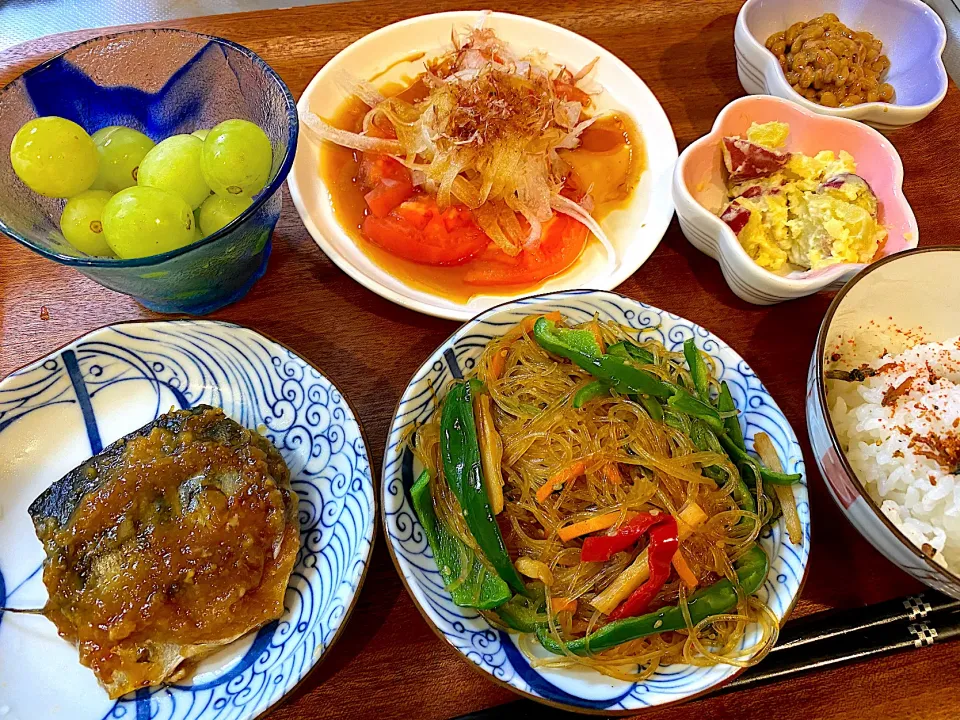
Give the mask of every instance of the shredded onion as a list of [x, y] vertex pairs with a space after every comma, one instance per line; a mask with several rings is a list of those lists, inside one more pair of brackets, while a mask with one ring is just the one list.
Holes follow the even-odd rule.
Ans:
[[[453, 51], [428, 61], [420, 78], [428, 92], [421, 100], [409, 101], [396, 97], [385, 99], [372, 85], [341, 72], [336, 81], [370, 106], [360, 134], [337, 129], [308, 111], [301, 114], [304, 124], [319, 137], [353, 149], [390, 155], [411, 169], [415, 186], [436, 191], [438, 204], [442, 209], [459, 202], [471, 209], [478, 224], [499, 249], [511, 257], [538, 246], [544, 225], [557, 211], [571, 216], [586, 226], [605, 247], [609, 273], [617, 264], [616, 252], [597, 222], [590, 215], [591, 206], [580, 205], [560, 195], [571, 169], [556, 151], [579, 147], [581, 134], [598, 119], [585, 117], [591, 103], [590, 93], [577, 85], [588, 78], [596, 61], [576, 71], [549, 66], [538, 53], [519, 58], [486, 24], [487, 13], [464, 38], [453, 32]], [[372, 132], [388, 123], [394, 130], [397, 140], [371, 137]]]
[[385, 97], [369, 82], [356, 77], [345, 70], [341, 69], [334, 76], [334, 82], [350, 95], [355, 96], [371, 108], [373, 108], [385, 101]]
[[555, 148], [574, 149], [579, 146], [579, 138], [581, 134], [597, 120], [599, 116], [594, 116], [574, 126], [570, 132]]
[[607, 259], [607, 274], [613, 274], [617, 268], [617, 261], [616, 252], [611, 242], [595, 219], [577, 203], [558, 194], [551, 197], [551, 205], [556, 211], [572, 217], [585, 225], [604, 247]]
[[398, 141], [371, 137], [339, 129], [334, 127], [309, 110], [300, 112], [300, 121], [318, 137], [323, 140], [327, 140], [342, 146], [361, 151], [392, 155], [398, 155], [404, 150]]

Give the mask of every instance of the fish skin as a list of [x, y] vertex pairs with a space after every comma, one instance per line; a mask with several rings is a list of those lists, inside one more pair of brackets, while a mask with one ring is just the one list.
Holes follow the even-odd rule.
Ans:
[[[198, 405], [192, 408], [170, 412], [118, 440], [59, 479], [33, 501], [28, 510], [47, 555], [44, 569], [62, 549], [55, 540], [59, 531], [69, 527], [85, 497], [117, 479], [117, 471], [123, 468], [126, 447], [133, 439], [149, 437], [155, 429], [165, 430], [176, 436], [184, 432], [189, 421], [210, 412], [221, 414], [221, 418], [190, 429], [193, 442], [210, 442], [239, 450], [252, 445], [264, 452], [269, 473], [283, 494], [285, 532], [274, 548], [274, 557], [280, 564], [288, 582], [299, 547], [298, 499], [290, 484], [290, 472], [278, 450], [256, 431], [248, 430], [209, 405]], [[247, 626], [236, 633], [206, 642], [160, 642], [148, 637], [138, 645], [148, 656], [154, 668], [149, 683], [139, 682], [135, 685], [121, 667], [110, 677], [102, 677], [95, 672], [98, 680], [113, 700], [140, 687], [174, 681], [184, 675], [191, 664], [276, 618], [263, 616], [256, 625]], [[43, 613], [63, 631], [61, 624], [64, 618], [52, 595]], [[211, 484], [222, 489], [229, 483], [229, 474], [199, 477], [197, 488]], [[184, 482], [180, 492], [195, 490]]]
[[[104, 471], [120, 464], [127, 443], [137, 437], [148, 437], [155, 428], [166, 430], [174, 434], [181, 432], [189, 417], [200, 415], [218, 409], [208, 405], [201, 404], [188, 409], [163, 415], [111, 444], [100, 453], [85, 461], [58, 480], [33, 501], [28, 510], [38, 531], [49, 521], [55, 521], [57, 529], [65, 527], [83, 498], [110, 480]], [[196, 441], [211, 440], [231, 446], [238, 446], [243, 442], [244, 428], [224, 415], [224, 420], [206, 428], [204, 434], [197, 436]], [[271, 470], [281, 465], [286, 472], [273, 475], [278, 481], [289, 480], [289, 472], [278, 452], [270, 442], [255, 433], [251, 433], [251, 441], [267, 454]]]

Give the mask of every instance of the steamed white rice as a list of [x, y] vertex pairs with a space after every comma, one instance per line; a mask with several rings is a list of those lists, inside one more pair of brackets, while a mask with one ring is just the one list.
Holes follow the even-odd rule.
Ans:
[[[960, 390], [960, 341], [960, 337], [943, 342], [920, 344], [897, 355], [886, 355], [868, 364], [879, 373], [861, 382], [827, 381], [831, 415], [841, 443], [852, 466], [870, 494], [888, 518], [926, 554], [956, 572], [960, 569]], [[853, 369], [838, 361], [837, 368]]]

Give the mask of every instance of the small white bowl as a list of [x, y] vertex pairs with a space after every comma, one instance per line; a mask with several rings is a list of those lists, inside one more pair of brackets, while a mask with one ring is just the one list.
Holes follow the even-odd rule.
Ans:
[[758, 95], [740, 98], [727, 105], [718, 116], [710, 133], [690, 144], [679, 157], [673, 180], [673, 196], [682, 232], [695, 247], [718, 261], [728, 285], [741, 298], [754, 304], [769, 305], [826, 290], [838, 289], [866, 265], [850, 263], [838, 264], [816, 270], [796, 271], [781, 275], [762, 268], [748, 255], [729, 226], [717, 216], [727, 197], [720, 146], [722, 136], [743, 135], [753, 122], [782, 121], [791, 127], [786, 149], [812, 155], [821, 150], [847, 151], [855, 158], [858, 172], [872, 187], [880, 203], [880, 220], [889, 234], [880, 254], [886, 256], [917, 246], [919, 233], [915, 216], [902, 191], [903, 165], [893, 146], [883, 135], [862, 123], [815, 114], [793, 103], [773, 96]]
[[[336, 218], [328, 189], [317, 170], [325, 145], [307, 132], [301, 142], [288, 180], [292, 199], [309, 233], [328, 257], [358, 282], [387, 299], [418, 312], [461, 321], [502, 302], [536, 292], [592, 287], [612, 289], [630, 277], [657, 247], [674, 214], [668, 185], [677, 157], [676, 139], [666, 114], [652, 92], [628, 66], [604, 48], [568, 30], [530, 17], [495, 12], [487, 14], [485, 25], [520, 53], [544, 50], [552, 61], [576, 69], [598, 59], [592, 77], [603, 91], [593, 99], [599, 111], [621, 110], [630, 116], [640, 131], [646, 154], [646, 168], [628, 202], [602, 219], [601, 225], [617, 252], [617, 264], [611, 273], [599, 242], [592, 241], [572, 269], [541, 284], [538, 288], [503, 294], [478, 294], [466, 302], [405, 282], [371, 259]], [[411, 78], [423, 70], [422, 55], [413, 61], [410, 54], [421, 51], [432, 57], [451, 49], [451, 30], [464, 31], [477, 23], [486, 14], [480, 11], [461, 11], [427, 15], [392, 24], [358, 40], [329, 61], [310, 82], [298, 103], [300, 111], [311, 110], [322, 117], [331, 117], [347, 96], [334, 79], [343, 70], [356, 77], [387, 83]]]
[[824, 317], [810, 363], [807, 382], [806, 413], [811, 450], [829, 491], [847, 518], [876, 549], [899, 568], [925, 584], [952, 597], [960, 599], [960, 573], [956, 567], [948, 569], [925, 555], [881, 509], [882, 502], [875, 485], [869, 487], [854, 469], [840, 440], [829, 409], [836, 399], [829, 396], [824, 372], [838, 365], [833, 355], [842, 347], [840, 363], [848, 367], [880, 355], [880, 348], [894, 354], [904, 351], [907, 337], [922, 342], [943, 342], [959, 333], [957, 309], [960, 304], [960, 286], [956, 281], [960, 268], [960, 246], [935, 246], [916, 250], [876, 263], [850, 281], [834, 299]]
[[[858, 120], [882, 130], [890, 130], [909, 125], [921, 120], [940, 104], [947, 92], [948, 78], [941, 56], [946, 44], [946, 28], [932, 8], [918, 0], [747, 0], [739, 13], [735, 29], [735, 44], [739, 79], [749, 94], [769, 94], [784, 98], [819, 114]], [[811, 102], [796, 92], [788, 83], [776, 57], [765, 46], [765, 41], [773, 33], [784, 30], [796, 22], [809, 20], [831, 11], [851, 29], [869, 31], [883, 42], [884, 52], [892, 63], [886, 80], [895, 88], [895, 103], [872, 102], [846, 108], [830, 108]]]

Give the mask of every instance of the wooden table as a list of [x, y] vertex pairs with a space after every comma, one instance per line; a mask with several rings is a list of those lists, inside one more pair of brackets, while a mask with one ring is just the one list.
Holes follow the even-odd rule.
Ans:
[[[920, 588], [862, 540], [828, 496], [806, 442], [804, 403], [806, 371], [818, 326], [831, 297], [824, 294], [766, 309], [739, 301], [723, 280], [717, 264], [688, 245], [674, 220], [655, 254], [618, 290], [709, 327], [748, 360], [780, 404], [804, 445], [811, 494], [813, 538], [810, 572], [796, 614], [863, 605], [909, 593]], [[353, 282], [324, 256], [304, 229], [285, 189], [284, 207], [268, 272], [246, 298], [212, 317], [246, 324], [285, 343], [324, 369], [350, 399], [363, 421], [375, 469], [379, 467], [394, 403], [418, 364], [456, 327], [454, 323], [422, 316], [387, 302]], [[399, 581], [380, 532], [366, 582], [347, 628], [326, 659], [271, 717], [280, 720], [315, 718], [447, 718], [515, 699], [514, 694], [482, 677], [429, 630]], [[600, 43], [626, 61], [646, 82], [664, 106], [682, 148], [707, 132], [720, 109], [743, 92], [736, 75], [733, 36], [738, 0], [638, 2], [611, 0], [588, 7], [584, 1], [486, 2], [494, 9], [527, 14], [561, 25]], [[940, 690], [954, 686], [960, 667], [959, 643], [933, 647], [647, 713], [645, 719], [776, 718], [780, 720], [871, 718], [960, 718], [960, 694]], [[69, 269], [44, 260], [11, 241], [4, 241], [0, 270], [0, 377], [97, 327], [123, 320], [159, 317]], [[372, 30], [429, 8], [397, 0], [374, 1], [182, 20], [171, 25], [226, 37], [255, 50], [279, 72], [296, 96], [332, 55]], [[905, 191], [917, 214], [923, 244], [952, 242], [960, 211], [960, 146], [954, 137], [960, 118], [960, 93], [952, 84], [943, 105], [926, 120], [890, 135], [906, 165]], [[85, 31], [41, 39], [0, 53], [0, 80], [5, 83], [27, 67], [99, 31]], [[442, 0], [429, 10], [462, 9], [472, 4]]]

